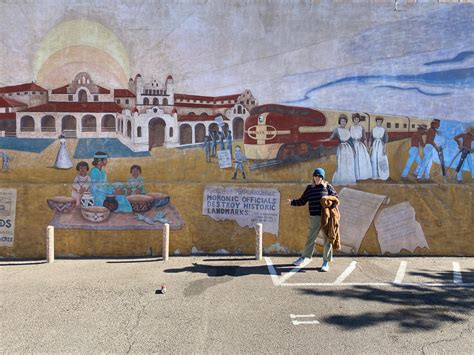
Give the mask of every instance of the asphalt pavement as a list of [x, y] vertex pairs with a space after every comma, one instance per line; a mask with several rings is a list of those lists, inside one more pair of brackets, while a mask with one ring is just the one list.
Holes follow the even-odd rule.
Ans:
[[[469, 354], [474, 350], [473, 322], [474, 298], [474, 258], [407, 257], [403, 258], [351, 257], [337, 258], [328, 273], [320, 272], [321, 260], [317, 256], [308, 264], [296, 269], [291, 264], [294, 258], [269, 256], [260, 262], [248, 257], [213, 256], [209, 257], [174, 257], [165, 262], [158, 258], [130, 259], [62, 259], [49, 264], [43, 261], [0, 261], [0, 302], [1, 316], [0, 353], [9, 353], [294, 353], [337, 354], [384, 353]], [[166, 293], [160, 293], [161, 285], [166, 285]]]

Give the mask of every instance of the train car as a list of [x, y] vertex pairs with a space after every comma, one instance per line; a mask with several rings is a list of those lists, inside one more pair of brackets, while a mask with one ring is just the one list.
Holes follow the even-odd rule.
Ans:
[[[345, 114], [348, 118], [347, 129], [352, 125], [352, 112], [317, 110], [309, 108], [272, 104], [268, 104], [255, 107], [251, 110], [250, 116], [245, 120], [244, 137], [244, 144], [246, 156], [250, 159], [259, 160], [269, 160], [276, 159], [281, 161], [300, 160], [319, 155], [324, 151], [333, 152], [339, 143], [337, 140], [326, 140], [338, 125], [338, 119], [341, 114]], [[389, 141], [397, 140], [411, 137], [412, 133], [416, 131], [417, 124], [428, 122], [424, 120], [397, 116], [384, 116], [383, 127], [387, 129]], [[360, 123], [364, 128], [369, 139], [371, 129], [375, 126], [375, 116], [367, 113], [360, 113], [361, 117]]]

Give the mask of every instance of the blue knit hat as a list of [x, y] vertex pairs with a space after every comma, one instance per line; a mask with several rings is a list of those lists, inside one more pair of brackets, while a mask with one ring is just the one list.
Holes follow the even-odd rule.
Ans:
[[322, 168], [316, 168], [313, 173], [313, 176], [317, 176], [318, 175], [322, 177], [324, 180], [325, 176], [325, 170]]

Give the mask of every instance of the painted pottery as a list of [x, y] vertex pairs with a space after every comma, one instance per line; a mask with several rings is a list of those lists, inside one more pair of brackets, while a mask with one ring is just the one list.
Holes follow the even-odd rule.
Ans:
[[47, 203], [50, 208], [54, 211], [60, 213], [67, 213], [71, 212], [73, 208], [74, 208], [76, 203], [75, 199], [71, 197], [61, 196], [58, 196], [47, 199]]
[[107, 208], [111, 212], [115, 211], [118, 207], [118, 202], [115, 197], [115, 195], [106, 195], [106, 199], [104, 201], [103, 206]]
[[109, 216], [111, 212], [108, 208], [101, 206], [90, 206], [86, 207], [81, 207], [81, 213], [83, 217], [87, 220], [95, 223], [99, 223], [105, 221]]
[[81, 197], [80, 201], [80, 205], [83, 207], [93, 206], [94, 204], [94, 198], [92, 194], [88, 193], [84, 193]]
[[157, 192], [151, 192], [146, 194], [146, 195], [151, 196], [154, 200], [154, 207], [159, 208], [157, 207], [162, 207], [168, 204], [170, 200], [170, 196], [163, 193]]
[[146, 195], [129, 195], [131, 196], [127, 196], [127, 198], [131, 205], [134, 212], [141, 213], [145, 212], [149, 210], [153, 207], [154, 203], [154, 201], [153, 197]]

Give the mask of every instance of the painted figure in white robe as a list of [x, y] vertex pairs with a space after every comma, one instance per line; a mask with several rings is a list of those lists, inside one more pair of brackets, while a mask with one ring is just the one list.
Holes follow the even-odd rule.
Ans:
[[335, 185], [350, 185], [356, 183], [355, 168], [354, 151], [350, 143], [351, 133], [346, 127], [348, 119], [346, 115], [342, 114], [339, 118], [338, 123], [339, 123], [339, 127], [335, 129], [331, 135], [327, 140], [338, 139], [340, 143], [337, 148], [337, 163], [336, 170], [331, 181]]
[[387, 152], [388, 135], [386, 129], [382, 127], [383, 117], [376, 117], [376, 127], [373, 128], [372, 133], [372, 149], [371, 153], [372, 175], [372, 179], [376, 179], [387, 180], [389, 177], [389, 165], [388, 161]]
[[352, 117], [353, 124], [350, 129], [350, 133], [351, 139], [355, 154], [355, 174], [356, 180], [364, 180], [372, 178], [372, 173], [371, 160], [367, 149], [366, 142], [366, 137], [364, 127], [360, 123], [360, 115], [356, 112]]
[[66, 141], [65, 136], [61, 134], [59, 138], [60, 147], [55, 160], [54, 167], [58, 169], [69, 169], [73, 167], [73, 165], [69, 157], [69, 155], [66, 146]]

